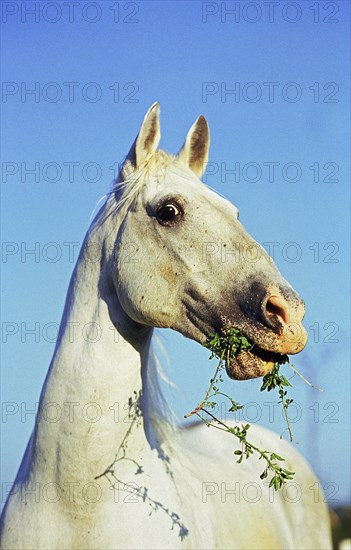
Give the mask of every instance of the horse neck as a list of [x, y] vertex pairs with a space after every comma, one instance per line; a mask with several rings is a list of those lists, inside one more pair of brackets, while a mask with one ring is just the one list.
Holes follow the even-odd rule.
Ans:
[[128, 441], [129, 453], [144, 454], [153, 446], [158, 446], [158, 437], [152, 426], [152, 406], [149, 401], [146, 379], [152, 329], [138, 326], [127, 317], [120, 306], [108, 270], [108, 248], [114, 246], [109, 240], [111, 225], [115, 220], [109, 219], [86, 237], [70, 283], [58, 341], [41, 398], [34, 439], [35, 468], [44, 472], [51, 482], [72, 476], [74, 480], [92, 479], [104, 472], [113, 461], [137, 411], [130, 405], [143, 393], [137, 412], [139, 427], [133, 428]]

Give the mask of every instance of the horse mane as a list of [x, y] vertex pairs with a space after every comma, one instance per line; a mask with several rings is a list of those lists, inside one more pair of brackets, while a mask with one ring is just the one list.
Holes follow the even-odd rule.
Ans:
[[165, 372], [164, 364], [170, 365], [169, 357], [163, 341], [162, 335], [158, 329], [154, 329], [147, 358], [147, 363], [144, 367], [143, 385], [144, 389], [145, 397], [144, 405], [147, 409], [147, 416], [150, 420], [156, 436], [156, 446], [160, 452], [161, 445], [166, 439], [168, 446], [173, 442], [169, 440], [170, 430], [172, 434], [172, 438], [176, 438], [176, 416], [168, 401], [165, 397], [160, 383], [162, 382], [172, 387], [176, 387], [168, 378]]

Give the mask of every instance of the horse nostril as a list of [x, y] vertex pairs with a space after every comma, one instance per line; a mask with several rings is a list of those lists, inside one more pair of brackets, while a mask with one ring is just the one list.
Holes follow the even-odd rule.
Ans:
[[288, 324], [289, 316], [289, 307], [286, 301], [282, 297], [274, 296], [270, 296], [266, 303], [266, 314], [268, 314], [268, 317], [276, 317], [284, 325]]

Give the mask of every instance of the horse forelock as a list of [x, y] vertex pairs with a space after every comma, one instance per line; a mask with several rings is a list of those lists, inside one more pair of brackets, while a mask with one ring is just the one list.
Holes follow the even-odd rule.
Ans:
[[194, 182], [194, 175], [188, 167], [184, 165], [178, 157], [162, 150], [158, 150], [153, 154], [140, 166], [136, 168], [130, 159], [126, 158], [121, 165], [118, 176], [114, 182], [112, 192], [116, 201], [116, 209], [126, 211], [132, 207], [144, 186], [149, 180], [156, 180], [160, 183], [166, 182], [166, 178], [170, 177], [170, 183], [173, 176]]

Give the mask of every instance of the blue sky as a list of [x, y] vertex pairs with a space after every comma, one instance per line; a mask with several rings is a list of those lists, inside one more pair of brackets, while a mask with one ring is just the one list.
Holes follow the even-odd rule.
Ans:
[[[263, 2], [226, 2], [227, 9], [236, 7], [236, 14], [225, 13], [221, 2], [106, 2], [80, 2], [73, 12], [59, 2], [36, 2], [36, 16], [28, 12], [33, 2], [3, 2], [2, 73], [2, 285], [2, 400], [15, 414], [2, 416], [2, 482], [13, 481], [34, 422], [33, 413], [53, 350], [51, 323], [59, 323], [74, 258], [89, 223], [90, 216], [98, 200], [110, 187], [116, 165], [129, 149], [147, 108], [156, 100], [161, 103], [162, 148], [175, 153], [182, 144], [187, 131], [199, 114], [205, 115], [210, 125], [212, 143], [206, 182], [239, 206], [241, 221], [256, 240], [272, 251], [281, 272], [306, 301], [309, 345], [293, 362], [303, 373], [325, 391], [319, 394], [294, 378], [292, 394], [297, 405], [294, 429], [300, 450], [316, 470], [332, 505], [349, 499], [349, 430], [350, 404], [348, 252], [349, 244], [349, 2], [279, 2], [273, 14]], [[170, 331], [160, 331], [171, 359], [168, 374], [179, 390], [165, 390], [180, 418], [201, 398], [214, 369], [206, 350]], [[225, 382], [225, 389], [246, 405], [246, 420], [255, 420], [279, 432], [284, 428], [280, 415], [270, 422], [267, 403], [275, 398], [259, 392], [260, 381]], [[36, 325], [39, 337], [25, 333]], [[36, 255], [25, 253], [36, 247]]]

